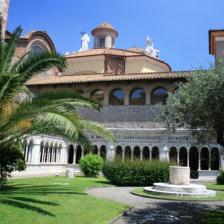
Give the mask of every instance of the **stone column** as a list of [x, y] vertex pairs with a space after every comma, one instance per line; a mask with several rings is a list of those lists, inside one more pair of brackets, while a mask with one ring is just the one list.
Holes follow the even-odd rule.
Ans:
[[123, 90], [125, 91], [124, 104], [125, 105], [129, 105], [129, 93], [130, 91], [125, 90], [127, 91]]
[[149, 148], [149, 159], [151, 162], [152, 158], [152, 148]]
[[122, 162], [124, 162], [125, 156], [125, 148], [122, 148]]
[[114, 160], [116, 152], [115, 154], [115, 151], [116, 149], [114, 145], [109, 145], [107, 148], [106, 158], [109, 162], [110, 161]]
[[189, 166], [189, 153], [190, 149], [187, 149], [187, 166]]
[[84, 157], [84, 148], [81, 146], [82, 151], [81, 156], [81, 158]]
[[131, 148], [131, 160], [133, 160], [134, 156], [134, 148]]
[[140, 161], [144, 160], [143, 159], [143, 148], [140, 148]]
[[73, 145], [74, 152], [73, 159], [73, 164], [76, 164], [76, 158], [77, 150], [77, 146], [75, 146]]
[[[31, 158], [30, 162], [28, 157], [28, 163], [35, 164], [39, 164], [40, 162], [40, 144], [36, 143], [35, 142], [30, 150], [30, 153], [32, 153], [31, 157]], [[31, 151], [32, 149], [32, 152]]]
[[208, 169], [210, 172], [211, 168], [211, 148], [210, 147], [208, 148], [209, 152], [208, 165]]
[[200, 172], [201, 168], [201, 148], [199, 148], [198, 151], [198, 159], [199, 157], [198, 162], [198, 169]]
[[168, 147], [167, 145], [162, 145], [159, 150], [159, 159], [162, 160], [167, 160], [168, 162], [169, 158], [169, 154]]
[[177, 149], [177, 164], [179, 167], [179, 149]]

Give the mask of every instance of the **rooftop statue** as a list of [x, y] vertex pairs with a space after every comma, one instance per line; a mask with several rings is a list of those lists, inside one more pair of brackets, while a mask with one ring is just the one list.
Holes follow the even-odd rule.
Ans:
[[146, 38], [146, 45], [145, 52], [150, 56], [155, 58], [159, 58], [158, 57], [159, 50], [154, 48], [154, 45], [152, 41], [152, 37], [151, 39], [148, 35]]
[[84, 33], [81, 38], [81, 49], [80, 47], [79, 52], [80, 52], [88, 50], [88, 44], [90, 40], [90, 38], [88, 34], [86, 33]]

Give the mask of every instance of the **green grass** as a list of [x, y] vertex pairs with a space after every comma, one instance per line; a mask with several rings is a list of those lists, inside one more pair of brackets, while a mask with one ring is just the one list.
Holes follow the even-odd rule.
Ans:
[[157, 194], [149, 193], [144, 192], [144, 189], [142, 188], [135, 188], [132, 192], [132, 193], [140, 196], [152, 198], [165, 200], [180, 201], [220, 201], [224, 200], [224, 192], [216, 192], [216, 196], [214, 197], [206, 198], [202, 197], [194, 198], [185, 197], [181, 197], [166, 195]]
[[207, 188], [210, 189], [211, 189], [219, 191], [224, 191], [224, 185], [222, 185], [214, 183], [208, 183]]
[[107, 223], [127, 208], [126, 205], [107, 200], [95, 198], [86, 194], [85, 190], [89, 188], [105, 186], [110, 185], [102, 178], [93, 178], [77, 177], [74, 179], [70, 179], [62, 177], [45, 177], [41, 178], [13, 179], [8, 182], [7, 189], [0, 191], [0, 224], [66, 224], [102, 224]]
[[200, 224], [223, 224], [224, 222], [224, 211], [218, 210], [220, 211], [216, 211], [212, 210], [214, 211], [205, 211], [201, 212], [200, 217]]

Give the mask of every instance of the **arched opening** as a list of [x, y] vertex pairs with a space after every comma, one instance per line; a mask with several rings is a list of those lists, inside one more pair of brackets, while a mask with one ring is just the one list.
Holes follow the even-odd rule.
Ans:
[[140, 160], [140, 148], [137, 146], [135, 146], [134, 149], [134, 155], [133, 153], [134, 159], [139, 160]]
[[158, 87], [160, 88], [156, 88], [152, 91], [151, 96], [151, 104], [153, 105], [160, 104], [164, 105], [166, 104], [166, 100], [168, 95], [168, 93], [167, 89], [166, 89], [162, 87]]
[[100, 155], [105, 161], [106, 159], [106, 147], [104, 144], [103, 146], [101, 146], [100, 151]]
[[204, 147], [201, 149], [200, 162], [201, 162], [200, 166], [201, 164], [201, 170], [208, 170], [209, 168], [209, 152], [208, 148]]
[[189, 156], [189, 164], [191, 171], [197, 171], [199, 167], [199, 153], [197, 148], [196, 147], [192, 147], [191, 149], [190, 147]]
[[44, 144], [45, 143], [41, 142], [40, 147], [40, 163], [44, 162], [43, 161], [44, 151]]
[[91, 152], [92, 150], [92, 153], [97, 155], [98, 153], [98, 147], [95, 145], [93, 146]]
[[211, 170], [219, 170], [219, 158], [220, 160], [219, 155], [219, 149], [217, 148], [212, 148], [211, 153]]
[[130, 105], [145, 105], [146, 102], [145, 101], [146, 97], [144, 89], [140, 88], [136, 88], [138, 89], [135, 89], [131, 91], [129, 101]]
[[154, 160], [159, 159], [159, 151], [158, 147], [153, 147], [152, 150], [152, 159], [156, 159]]
[[122, 147], [121, 146], [117, 146], [116, 149], [116, 158], [121, 160], [122, 158]]
[[183, 147], [181, 149], [180, 147], [179, 154], [179, 165], [182, 166], [187, 166], [187, 149]]
[[97, 101], [102, 104], [103, 104], [104, 100], [104, 95], [103, 91], [99, 90], [96, 90], [92, 92], [91, 97], [93, 99]]
[[117, 89], [113, 90], [110, 94], [109, 101], [110, 105], [124, 105], [124, 100], [125, 94], [123, 90], [121, 89]]
[[126, 146], [125, 149], [125, 156], [124, 160], [131, 160], [131, 147], [130, 146]]
[[44, 151], [44, 162], [47, 163], [49, 151], [49, 145], [50, 144], [46, 143]]
[[143, 159], [145, 160], [149, 160], [150, 156], [150, 152], [149, 147], [145, 146], [143, 149]]
[[80, 164], [79, 163], [82, 156], [82, 148], [79, 144], [76, 149], [76, 164]]
[[169, 161], [176, 164], [177, 162], [177, 149], [175, 147], [171, 147], [169, 151]]
[[74, 153], [74, 149], [73, 145], [71, 145], [69, 146], [68, 155], [68, 164], [73, 164]]

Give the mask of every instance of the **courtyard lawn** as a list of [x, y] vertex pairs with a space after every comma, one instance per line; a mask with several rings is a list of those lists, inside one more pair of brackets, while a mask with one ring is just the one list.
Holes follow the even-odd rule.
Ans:
[[[179, 201], [220, 201], [224, 200], [224, 192], [216, 192], [216, 196], [214, 197], [207, 197], [209, 198], [202, 197], [194, 198], [184, 197], [180, 197], [168, 195], [157, 194], [153, 193], [146, 193], [143, 188], [134, 188], [136, 189], [132, 190], [132, 193], [139, 196], [152, 198], [164, 200]], [[224, 191], [224, 188], [223, 189]]]
[[220, 184], [212, 183], [208, 183], [207, 188], [210, 189], [216, 190], [219, 191], [224, 191], [224, 185]]
[[125, 210], [128, 206], [108, 200], [95, 198], [86, 194], [85, 190], [89, 188], [105, 186], [109, 185], [104, 178], [93, 178], [77, 177], [74, 179], [70, 179], [63, 177], [43, 177], [39, 178], [16, 179], [9, 180], [7, 189], [0, 191], [0, 224], [9, 224], [13, 223], [20, 224], [89, 224], [100, 224], [107, 223]]

